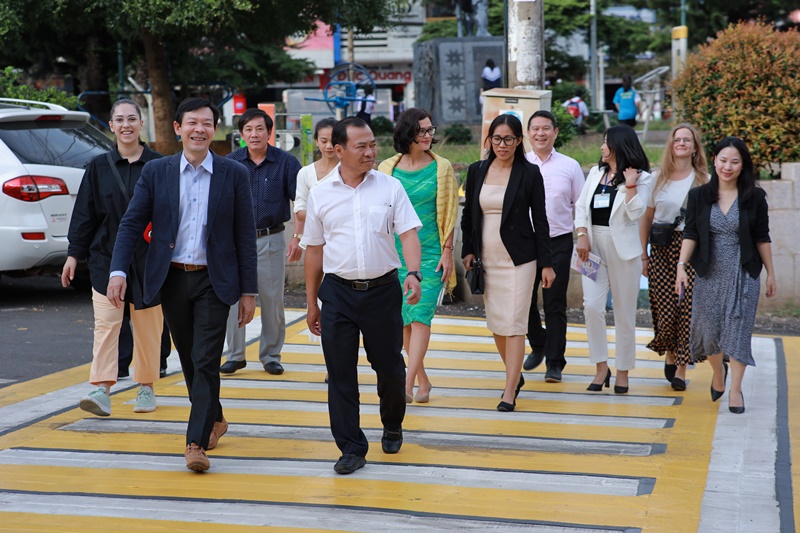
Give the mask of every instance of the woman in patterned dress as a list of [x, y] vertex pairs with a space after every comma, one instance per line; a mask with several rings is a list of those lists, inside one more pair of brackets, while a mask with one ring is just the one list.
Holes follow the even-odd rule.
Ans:
[[768, 207], [765, 193], [756, 183], [752, 159], [744, 142], [737, 137], [727, 137], [714, 147], [714, 165], [709, 183], [689, 192], [684, 238], [679, 258], [675, 288], [676, 295], [689, 281], [685, 263], [691, 262], [695, 275], [690, 342], [692, 356], [698, 360], [707, 358], [715, 371], [710, 389], [712, 401], [716, 401], [724, 394], [727, 369], [723, 362], [724, 355], [730, 359], [732, 377], [729, 398], [729, 410], [737, 415], [745, 412], [745, 404], [741, 387], [746, 367], [755, 365], [751, 349], [751, 339], [760, 290], [759, 276], [763, 266], [767, 270], [766, 297], [773, 297], [776, 287], [769, 233]]
[[640, 233], [643, 247], [646, 251], [653, 222], [667, 224], [673, 224], [678, 216], [682, 222], [675, 228], [667, 245], [650, 244], [650, 256], [642, 255], [643, 273], [649, 280], [650, 305], [655, 338], [646, 346], [660, 355], [665, 355], [665, 376], [674, 390], [681, 391], [686, 389], [685, 375], [687, 366], [691, 361], [689, 346], [694, 270], [686, 267], [687, 280], [682, 300], [673, 293], [677, 269], [677, 263], [683, 239], [683, 215], [689, 190], [708, 182], [708, 164], [700, 137], [695, 128], [688, 124], [679, 124], [673, 128], [663, 154], [661, 168], [656, 173], [654, 189], [640, 223]]
[[[378, 170], [397, 178], [403, 185], [423, 225], [419, 232], [422, 254], [422, 300], [414, 306], [403, 303], [404, 347], [408, 356], [408, 368], [406, 380], [406, 402], [425, 403], [429, 401], [432, 385], [425, 371], [423, 361], [429, 345], [432, 321], [443, 287], [451, 292], [456, 282], [453, 264], [453, 241], [458, 202], [458, 186], [453, 169], [449, 161], [433, 153], [430, 148], [436, 141], [433, 136], [436, 129], [432, 124], [432, 116], [422, 109], [412, 108], [401, 114], [395, 127], [393, 141], [394, 147], [399, 153], [381, 163]], [[401, 242], [396, 237], [396, 246], [401, 260], [400, 279], [404, 279], [408, 273], [401, 251]], [[418, 386], [416, 397], [412, 396], [416, 380]]]

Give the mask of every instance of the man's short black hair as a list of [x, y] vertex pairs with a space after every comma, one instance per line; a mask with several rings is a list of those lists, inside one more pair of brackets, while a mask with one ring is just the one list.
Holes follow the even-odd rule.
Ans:
[[531, 122], [534, 118], [541, 117], [549, 119], [552, 123], [554, 129], [558, 129], [557, 124], [556, 118], [550, 111], [546, 110], [538, 110], [531, 115], [528, 121], [528, 129], [530, 129]]
[[263, 118], [266, 126], [267, 132], [271, 132], [274, 125], [272, 118], [264, 111], [258, 108], [248, 108], [241, 116], [238, 122], [238, 128], [241, 134], [245, 125], [249, 122], [260, 117]]
[[368, 124], [360, 118], [354, 117], [349, 117], [340, 121], [333, 127], [332, 134], [332, 138], [331, 142], [333, 146], [340, 145], [346, 148], [348, 139], [347, 132], [347, 127], [362, 128], [370, 129]]
[[178, 106], [175, 116], [175, 122], [182, 125], [182, 119], [187, 112], [195, 111], [205, 107], [210, 108], [213, 114], [214, 123], [214, 127], [216, 130], [220, 115], [220, 111], [209, 99], [196, 97], [191, 97], [183, 100]]

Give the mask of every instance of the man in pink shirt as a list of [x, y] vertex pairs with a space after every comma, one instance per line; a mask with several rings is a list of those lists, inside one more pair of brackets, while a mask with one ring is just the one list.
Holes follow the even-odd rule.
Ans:
[[537, 269], [529, 317], [527, 337], [532, 350], [522, 366], [526, 370], [533, 370], [546, 359], [545, 381], [551, 383], [561, 383], [562, 371], [566, 364], [565, 354], [567, 325], [566, 310], [571, 257], [573, 249], [573, 205], [578, 199], [585, 180], [583, 172], [577, 161], [556, 151], [554, 145], [558, 132], [556, 120], [552, 112], [541, 110], [534, 113], [528, 121], [528, 138], [533, 150], [525, 156], [530, 162], [538, 165], [544, 179], [547, 216], [549, 222], [553, 262], [556, 278], [550, 288], [543, 289], [543, 307], [545, 315], [545, 328], [542, 327], [538, 306], [537, 295], [541, 277], [541, 269]]

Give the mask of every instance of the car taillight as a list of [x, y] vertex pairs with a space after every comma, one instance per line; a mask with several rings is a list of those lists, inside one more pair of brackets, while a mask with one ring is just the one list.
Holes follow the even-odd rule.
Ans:
[[2, 189], [4, 193], [14, 198], [22, 201], [31, 202], [39, 201], [50, 196], [63, 195], [68, 195], [69, 193], [66, 183], [62, 179], [50, 177], [38, 176], [22, 176], [5, 182]]

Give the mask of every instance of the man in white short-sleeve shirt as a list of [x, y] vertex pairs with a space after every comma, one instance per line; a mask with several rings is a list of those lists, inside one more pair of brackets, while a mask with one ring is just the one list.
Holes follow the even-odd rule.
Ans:
[[[401, 355], [403, 327], [401, 309], [403, 295], [409, 304], [416, 304], [421, 297], [420, 272], [421, 249], [417, 232], [421, 223], [400, 182], [392, 177], [373, 170], [377, 149], [374, 135], [365, 122], [357, 118], [347, 118], [337, 124], [332, 131], [332, 143], [342, 165], [330, 179], [311, 190], [308, 200], [305, 228], [301, 244], [306, 246], [305, 273], [308, 309], [307, 322], [311, 332], [320, 336], [329, 377], [328, 405], [332, 433], [342, 455], [334, 467], [338, 474], [349, 474], [364, 466], [369, 444], [359, 424], [358, 358], [359, 334], [363, 335], [367, 358], [376, 373], [381, 417], [383, 427], [382, 448], [385, 453], [398, 453], [402, 444], [402, 424], [405, 413], [405, 364]], [[401, 264], [394, 245], [394, 233], [399, 236], [409, 273], [405, 280], [398, 280], [397, 269]], [[322, 302], [321, 311], [316, 298]]]

